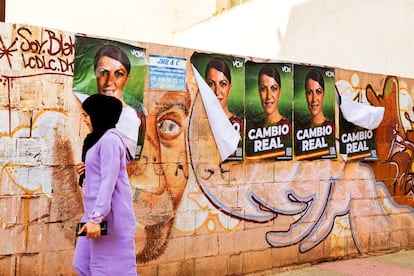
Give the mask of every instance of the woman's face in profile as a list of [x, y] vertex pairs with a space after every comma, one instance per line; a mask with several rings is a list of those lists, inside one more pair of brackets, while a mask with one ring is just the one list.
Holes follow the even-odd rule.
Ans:
[[84, 122], [92, 133], [93, 129], [90, 117], [86, 112], [86, 111], [83, 110], [81, 114], [82, 116], [82, 118]]
[[123, 89], [129, 79], [129, 75], [125, 67], [119, 61], [106, 56], [103, 56], [98, 60], [95, 73], [96, 79], [97, 81], [98, 93], [110, 96], [113, 96], [121, 100], [122, 100], [122, 95]]
[[318, 115], [323, 113], [323, 104], [325, 93], [323, 89], [318, 82], [311, 79], [308, 79], [306, 83], [306, 88], [305, 90], [307, 103], [309, 111], [312, 117], [316, 117]]
[[262, 107], [265, 113], [265, 114], [269, 115], [272, 114], [278, 110], [278, 107], [280, 95], [281, 90], [279, 85], [274, 78], [269, 76], [265, 74], [261, 74], [259, 80], [259, 95], [261, 102]]
[[206, 75], [206, 82], [215, 94], [220, 103], [223, 108], [227, 106], [228, 102], [228, 98], [231, 88], [231, 84], [227, 78], [224, 74], [224, 73], [213, 68], [210, 68]]

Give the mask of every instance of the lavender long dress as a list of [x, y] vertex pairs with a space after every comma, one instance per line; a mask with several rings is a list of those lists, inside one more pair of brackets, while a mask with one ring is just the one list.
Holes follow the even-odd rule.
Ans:
[[109, 129], [87, 152], [85, 162], [85, 180], [83, 196], [83, 201], [85, 212], [81, 220], [83, 222], [89, 221], [93, 212], [104, 215], [104, 220], [108, 220], [108, 234], [95, 239], [78, 236], [73, 263], [75, 268], [79, 275], [137, 275], [136, 266], [134, 236], [136, 223], [133, 209], [132, 196], [126, 168], [128, 158], [125, 145], [119, 133], [114, 129]]

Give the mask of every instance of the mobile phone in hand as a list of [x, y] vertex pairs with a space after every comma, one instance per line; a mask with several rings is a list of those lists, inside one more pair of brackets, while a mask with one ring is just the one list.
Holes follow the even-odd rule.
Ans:
[[[101, 235], [107, 235], [107, 221], [103, 221], [100, 223]], [[81, 232], [83, 233], [78, 234], [79, 230], [87, 223], [85, 222], [81, 222], [83, 223], [78, 223], [76, 229], [76, 235], [79, 236], [86, 236], [86, 231]]]

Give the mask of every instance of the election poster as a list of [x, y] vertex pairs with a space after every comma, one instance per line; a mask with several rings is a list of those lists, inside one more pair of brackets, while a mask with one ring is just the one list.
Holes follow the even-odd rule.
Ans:
[[[196, 69], [204, 79], [209, 88], [211, 89], [211, 93], [214, 93], [226, 116], [234, 128], [240, 135], [240, 140], [236, 150], [224, 161], [239, 161], [244, 160], [244, 139], [245, 117], [244, 111], [245, 103], [245, 62], [244, 58], [214, 54], [198, 53], [194, 53], [191, 58], [191, 62]], [[209, 106], [205, 106], [206, 110]]]
[[293, 65], [289, 63], [251, 62], [247, 62], [245, 67], [246, 97], [246, 133], [245, 137], [246, 149], [246, 159], [255, 160], [261, 159], [280, 160], [291, 160], [293, 155], [292, 140], [293, 129], [292, 122], [293, 75]]
[[294, 67], [294, 127], [294, 150], [297, 160], [327, 159], [336, 158], [335, 127], [335, 74], [333, 68], [328, 68], [295, 64]]
[[73, 85], [73, 91], [79, 100], [83, 101], [90, 95], [97, 93], [115, 97], [119, 99], [123, 104], [123, 109], [118, 123], [116, 127], [123, 136], [128, 148], [129, 152], [134, 159], [140, 158], [144, 142], [146, 126], [146, 112], [143, 102], [144, 90], [148, 67], [145, 49], [122, 42], [117, 41], [84, 36], [76, 36]]
[[336, 82], [335, 86], [336, 90], [339, 109], [339, 131], [340, 153], [343, 159], [347, 161], [359, 160], [370, 161], [374, 161], [378, 160], [376, 137], [376, 126], [382, 119], [382, 117], [375, 117], [382, 115], [384, 108], [379, 106], [374, 106], [368, 101], [367, 93], [371, 93], [372, 96], [376, 97], [376, 91], [382, 91], [381, 86], [372, 80], [378, 80], [378, 75], [342, 69], [336, 69]]
[[339, 131], [340, 143], [340, 153], [344, 160], [349, 161], [355, 160], [374, 161], [378, 160], [376, 148], [375, 130], [366, 129], [355, 125], [349, 122], [344, 119], [341, 112], [339, 115], [339, 122], [340, 127]]

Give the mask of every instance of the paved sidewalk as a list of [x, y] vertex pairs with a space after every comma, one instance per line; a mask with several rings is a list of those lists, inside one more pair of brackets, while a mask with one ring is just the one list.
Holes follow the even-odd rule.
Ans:
[[375, 256], [363, 257], [345, 260], [341, 260], [330, 262], [319, 263], [301, 268], [294, 268], [290, 271], [278, 273], [265, 273], [261, 275], [294, 276], [374, 276], [414, 276], [414, 250], [404, 250], [398, 252]]
[[304, 275], [333, 276], [343, 276], [347, 275], [354, 276], [362, 276], [366, 275], [379, 276], [390, 276], [394, 275], [403, 276], [414, 276], [414, 250], [407, 251], [404, 251], [376, 256], [365, 257], [321, 263], [304, 268], [287, 272], [280, 273], [275, 275], [282, 276], [300, 276]]

